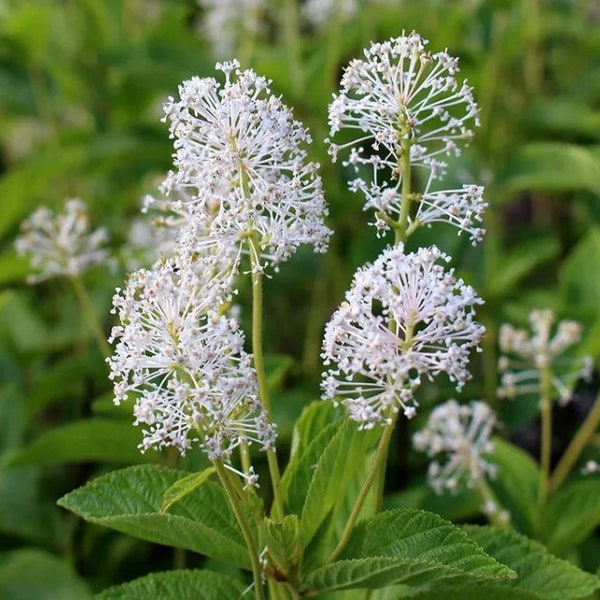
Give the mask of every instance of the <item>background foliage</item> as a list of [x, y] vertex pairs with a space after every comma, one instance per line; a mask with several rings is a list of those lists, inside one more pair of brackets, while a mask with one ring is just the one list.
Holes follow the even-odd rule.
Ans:
[[[118, 262], [111, 272], [98, 268], [83, 278], [108, 335], [111, 323], [110, 300], [114, 287], [121, 284], [128, 269], [126, 240], [145, 194], [153, 193], [170, 165], [171, 144], [161, 118], [161, 104], [185, 77], [212, 75], [215, 59], [200, 27], [204, 13], [194, 2], [183, 0], [2, 0], [0, 12], [0, 598], [86, 598], [108, 586], [187, 561], [188, 567], [207, 563], [196, 555], [178, 553], [84, 522], [55, 505], [58, 498], [96, 475], [137, 463], [162, 463], [192, 471], [205, 467], [202, 457], [193, 454], [183, 463], [173, 456], [137, 452], [140, 433], [131, 424], [130, 407], [113, 407], [107, 367], [68, 284], [56, 279], [34, 287], [26, 286], [27, 262], [16, 256], [13, 245], [21, 221], [40, 204], [59, 210], [66, 197], [78, 197], [90, 204], [93, 224], [107, 226]], [[326, 157], [326, 109], [341, 69], [367, 42], [415, 30], [428, 39], [433, 50], [448, 48], [461, 58], [461, 72], [473, 87], [482, 111], [482, 129], [448, 179], [476, 181], [486, 185], [488, 235], [476, 249], [444, 228], [421, 231], [408, 247], [434, 242], [456, 257], [460, 273], [487, 302], [480, 313], [488, 329], [483, 356], [474, 365], [474, 382], [463, 396], [484, 398], [498, 409], [505, 428], [501, 433], [527, 450], [539, 447], [535, 403], [499, 403], [496, 399], [496, 332], [505, 320], [523, 325], [530, 310], [541, 305], [585, 324], [582, 351], [600, 357], [600, 7], [592, 0], [462, 0], [406, 0], [375, 7], [368, 3], [347, 23], [335, 19], [319, 30], [303, 26], [296, 51], [282, 22], [271, 21], [242, 59], [257, 71], [273, 79], [273, 87], [309, 127], [315, 141], [312, 152], [321, 163], [335, 236], [327, 256], [299, 252], [267, 285], [265, 292], [266, 345], [275, 416], [284, 444], [291, 442], [292, 425], [304, 406], [318, 396], [320, 338], [324, 322], [339, 303], [356, 267], [375, 257], [384, 244], [367, 225], [360, 200], [346, 191], [344, 170]], [[600, 539], [590, 534], [600, 522], [600, 482], [590, 479], [554, 498], [555, 520], [550, 515], [544, 541], [551, 551], [594, 573], [600, 567]], [[465, 521], [477, 513], [477, 502], [468, 495], [436, 497], [423, 484], [424, 463], [409, 451], [410, 434], [418, 419], [398, 430], [387, 485], [387, 506], [426, 508], [452, 520]], [[535, 536], [527, 493], [536, 474], [530, 459], [510, 448], [499, 455], [513, 466], [515, 478], [494, 491], [510, 506], [521, 533]], [[556, 460], [592, 404], [598, 383], [592, 381], [560, 414], [554, 444]], [[452, 393], [438, 382], [425, 388], [424, 403], [434, 405]], [[213, 570], [229, 570], [216, 559], [208, 559]], [[589, 457], [600, 456], [598, 440]], [[485, 531], [477, 538], [485, 546]]]

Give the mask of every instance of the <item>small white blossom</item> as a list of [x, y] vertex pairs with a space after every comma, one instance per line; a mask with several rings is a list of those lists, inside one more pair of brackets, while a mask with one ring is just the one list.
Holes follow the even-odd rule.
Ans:
[[339, 401], [346, 407], [351, 418], [366, 429], [390, 422], [391, 414], [402, 410], [409, 419], [415, 414], [416, 401], [413, 392], [420, 385], [422, 376], [430, 379], [444, 372], [459, 390], [470, 376], [467, 367], [471, 350], [478, 347], [485, 328], [473, 321], [473, 306], [482, 302], [471, 287], [455, 277], [453, 270], [446, 271], [437, 261], [448, 261], [449, 257], [435, 247], [419, 249], [416, 253], [405, 254], [400, 244], [385, 250], [373, 264], [359, 269], [346, 296], [346, 300], [334, 314], [326, 327], [322, 355], [325, 365], [336, 364], [324, 374], [322, 385], [324, 399]]
[[552, 390], [564, 404], [570, 400], [573, 386], [579, 378], [590, 379], [593, 367], [593, 363], [590, 357], [582, 357], [575, 360], [562, 356], [568, 348], [578, 343], [581, 337], [581, 327], [577, 322], [565, 320], [558, 323], [554, 336], [551, 331], [556, 317], [551, 310], [535, 310], [530, 314], [531, 333], [527, 330], [515, 328], [509, 324], [502, 324], [499, 334], [500, 349], [504, 354], [499, 361], [499, 369], [502, 374], [498, 393], [500, 397], [514, 399], [517, 395], [536, 393], [540, 392], [542, 379], [547, 371]]
[[[431, 185], [445, 174], [446, 166], [445, 157], [459, 155], [461, 146], [473, 137], [472, 127], [479, 126], [478, 109], [469, 86], [457, 80], [458, 60], [443, 52], [432, 54], [424, 49], [428, 42], [415, 33], [380, 43], [374, 43], [364, 51], [365, 60], [355, 59], [346, 67], [341, 83], [341, 93], [335, 97], [329, 108], [330, 136], [343, 129], [355, 130], [352, 141], [339, 145], [332, 142], [329, 151], [335, 161], [340, 150], [350, 149], [349, 158], [342, 164], [352, 167], [359, 176], [350, 182], [350, 190], [362, 192], [366, 198], [365, 208], [373, 208], [394, 220], [400, 213], [402, 181], [401, 158], [409, 151], [411, 166], [423, 169], [426, 182], [424, 195], [411, 199], [422, 203], [415, 216], [412, 210], [408, 223], [430, 223], [434, 221], [445, 221], [471, 234], [474, 243], [481, 238], [481, 229], [477, 226], [486, 205], [482, 198], [483, 187], [467, 186], [462, 190], [434, 191]], [[388, 227], [385, 220], [380, 217], [375, 223], [380, 230]], [[371, 178], [365, 178], [365, 169], [373, 171]]]
[[237, 42], [245, 34], [255, 34], [259, 32], [263, 13], [266, 7], [266, 0], [198, 0], [199, 5], [205, 10], [202, 26], [202, 31], [211, 42], [214, 53], [217, 57], [226, 57], [235, 52]]
[[224, 86], [212, 78], [193, 78], [180, 85], [180, 100], [170, 99], [165, 106], [165, 119], [169, 119], [171, 135], [175, 140], [174, 170], [167, 179], [164, 188], [167, 193], [172, 189], [185, 190], [191, 198], [186, 207], [192, 225], [183, 229], [179, 242], [180, 252], [187, 255], [224, 244], [238, 247], [240, 253], [248, 253], [251, 244], [262, 257], [262, 267], [287, 259], [302, 244], [313, 244], [316, 251], [325, 251], [331, 232], [322, 221], [327, 214], [317, 163], [307, 162], [304, 146], [311, 141], [310, 136], [280, 99], [271, 94], [268, 80], [250, 70], [240, 71], [237, 61], [216, 65], [227, 76]]
[[587, 460], [583, 468], [581, 470], [582, 474], [587, 475], [591, 474], [600, 473], [600, 465], [597, 461], [591, 460]]
[[213, 309], [220, 304], [228, 287], [218, 278], [201, 280], [192, 270], [167, 262], [151, 270], [141, 270], [131, 274], [124, 290], [118, 289], [113, 300], [113, 312], [118, 314], [120, 325], [114, 327], [109, 342], [115, 344], [115, 354], [107, 360], [110, 366], [116, 405], [130, 397], [135, 398], [135, 424], [145, 425], [141, 450], [173, 446], [183, 454], [195, 444], [199, 445], [211, 459], [228, 460], [233, 450], [243, 442], [256, 442], [264, 449], [271, 448], [275, 438], [275, 428], [268, 423], [266, 414], [258, 400], [256, 376], [250, 357], [243, 349], [244, 338], [235, 320], [217, 314]]
[[[436, 493], [440, 494], [445, 490], [456, 491], [462, 483], [470, 488], [486, 477], [495, 477], [497, 468], [484, 457], [493, 451], [493, 445], [490, 439], [496, 420], [495, 416], [491, 408], [483, 402], [475, 401], [467, 405], [460, 405], [454, 400], [450, 400], [432, 410], [425, 428], [413, 435], [413, 445], [418, 451], [426, 452], [429, 457], [444, 455], [445, 461], [434, 460], [430, 465], [428, 472], [428, 481]], [[483, 508], [487, 515], [498, 511], [498, 507], [488, 504]]]
[[102, 227], [90, 233], [89, 218], [86, 204], [78, 199], [70, 199], [65, 202], [65, 211], [56, 215], [46, 207], [40, 207], [27, 219], [21, 225], [21, 235], [15, 240], [15, 247], [19, 255], [29, 254], [32, 267], [39, 273], [28, 276], [28, 282], [34, 283], [57, 276], [65, 276], [74, 277], [79, 276], [95, 264], [106, 264], [110, 261], [107, 249], [103, 247], [108, 238], [106, 230]]

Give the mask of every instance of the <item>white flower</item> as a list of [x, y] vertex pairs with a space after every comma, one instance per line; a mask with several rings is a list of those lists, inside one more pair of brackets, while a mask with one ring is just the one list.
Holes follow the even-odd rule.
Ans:
[[89, 219], [86, 204], [78, 199], [70, 199], [65, 202], [65, 211], [56, 215], [48, 208], [42, 206], [21, 224], [22, 234], [15, 240], [15, 247], [19, 255], [29, 254], [31, 258], [31, 266], [39, 272], [27, 278], [31, 284], [53, 277], [62, 275], [73, 277], [79, 276], [95, 264], [107, 264], [109, 260], [109, 253], [103, 246], [108, 237], [105, 228], [100, 228], [92, 232], [89, 231]]
[[575, 360], [566, 358], [562, 356], [568, 348], [578, 343], [581, 337], [581, 326], [574, 321], [564, 320], [558, 323], [554, 336], [552, 336], [552, 326], [555, 320], [555, 314], [550, 310], [534, 310], [530, 315], [531, 333], [523, 329], [518, 329], [508, 324], [502, 324], [499, 334], [500, 350], [506, 354], [499, 359], [499, 369], [502, 373], [500, 387], [497, 394], [501, 397], [514, 398], [518, 395], [540, 392], [543, 376], [547, 372], [552, 390], [562, 403], [570, 401], [573, 386], [579, 378], [590, 379], [593, 367], [592, 359], [586, 356]]
[[591, 460], [587, 460], [584, 466], [581, 470], [581, 473], [585, 475], [600, 473], [600, 465], [597, 461]]
[[245, 34], [256, 34], [260, 29], [262, 15], [266, 7], [266, 0], [198, 0], [199, 5], [206, 10], [202, 25], [203, 32], [211, 42], [215, 55], [222, 57], [230, 56], [235, 50], [236, 43]]
[[171, 100], [164, 106], [175, 147], [174, 162], [176, 169], [165, 182], [165, 190], [185, 189], [192, 199], [186, 204], [192, 226], [183, 230], [180, 240], [180, 253], [190, 254], [223, 244], [238, 247], [240, 252], [248, 253], [251, 243], [262, 256], [263, 266], [287, 259], [300, 244], [313, 244], [316, 251], [325, 251], [331, 231], [322, 222], [327, 213], [317, 163], [307, 162], [304, 146], [310, 142], [310, 136], [279, 98], [271, 95], [268, 80], [249, 70], [240, 72], [237, 60], [216, 66], [227, 75], [224, 86], [212, 78], [191, 78], [179, 87], [180, 101]]
[[302, 6], [302, 15], [312, 26], [321, 27], [333, 19], [338, 18], [346, 20], [353, 16], [356, 12], [358, 8], [356, 0], [307, 0]]
[[[483, 402], [475, 401], [467, 405], [460, 405], [454, 400], [450, 400], [431, 411], [426, 427], [413, 436], [413, 444], [418, 451], [426, 452], [429, 457], [445, 455], [446, 460], [441, 462], [434, 460], [429, 466], [428, 481], [438, 495], [445, 490], [456, 491], [461, 483], [471, 487], [486, 477], [494, 477], [496, 473], [496, 466], [488, 461], [484, 456], [493, 452], [493, 445], [490, 439], [496, 420], [495, 416], [491, 408]], [[486, 514], [497, 512], [498, 508], [488, 503], [485, 507]]]
[[220, 316], [212, 308], [218, 306], [227, 290], [219, 278], [201, 280], [193, 271], [167, 262], [151, 270], [141, 270], [131, 275], [124, 290], [118, 289], [113, 300], [113, 312], [118, 314], [120, 325], [114, 327], [109, 341], [115, 344], [115, 354], [107, 360], [111, 369], [116, 405], [129, 397], [135, 398], [135, 423], [145, 425], [141, 450], [173, 446], [183, 454], [196, 443], [212, 458], [228, 460], [233, 450], [243, 442], [256, 442], [265, 450], [274, 444], [275, 430], [267, 421], [267, 417], [257, 397], [257, 381], [250, 357], [243, 349], [244, 338], [235, 320]]
[[[394, 220], [400, 212], [402, 177], [401, 158], [410, 152], [410, 166], [422, 168], [426, 182], [425, 193], [411, 199], [424, 204], [409, 215], [409, 224], [416, 224], [446, 221], [471, 234], [473, 241], [479, 241], [481, 230], [476, 226], [486, 205], [482, 199], [482, 188], [467, 185], [464, 190], [432, 191], [432, 184], [444, 175], [446, 167], [445, 157], [459, 155], [461, 145], [473, 137], [472, 127], [479, 125], [478, 110], [470, 86], [457, 80], [458, 60], [443, 52], [432, 54], [425, 50], [426, 40], [414, 33], [381, 43], [374, 43], [364, 51], [366, 60], [355, 59], [346, 67], [341, 83], [341, 93], [335, 97], [329, 108], [330, 136], [343, 129], [356, 130], [351, 142], [330, 145], [330, 153], [335, 161], [340, 150], [350, 148], [350, 154], [344, 165], [351, 165], [359, 176], [350, 183], [351, 191], [361, 191], [366, 197], [365, 208], [373, 208]], [[388, 227], [387, 221], [379, 216], [375, 223], [381, 230]], [[365, 168], [372, 171], [372, 176], [366, 179]]]
[[435, 247], [419, 249], [416, 253], [404, 254], [400, 244], [385, 250], [373, 264], [359, 269], [346, 296], [346, 300], [334, 314], [326, 327], [322, 356], [326, 365], [336, 364], [324, 374], [322, 385], [324, 398], [343, 403], [352, 418], [366, 428], [390, 422], [391, 414], [402, 410], [409, 419], [415, 414], [416, 401], [413, 393], [424, 377], [431, 379], [444, 371], [459, 390], [470, 376], [467, 370], [470, 351], [478, 348], [484, 329], [473, 320], [473, 306], [482, 302], [471, 287], [456, 279], [452, 270], [446, 272], [437, 260], [448, 261], [449, 257]]

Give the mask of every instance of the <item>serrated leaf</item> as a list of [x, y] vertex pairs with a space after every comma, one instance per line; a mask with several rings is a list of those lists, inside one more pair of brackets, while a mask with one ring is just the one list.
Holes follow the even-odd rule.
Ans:
[[462, 600], [540, 600], [536, 594], [522, 590], [512, 588], [500, 583], [486, 583], [488, 582], [475, 585], [451, 585], [442, 587], [438, 587], [428, 590], [419, 592], [410, 596], [411, 600], [447, 600], [455, 598]]
[[549, 498], [544, 513], [544, 530], [548, 548], [552, 551], [563, 551], [580, 543], [600, 524], [600, 479], [589, 479], [568, 484]]
[[533, 592], [540, 598], [547, 599], [568, 600], [587, 596], [600, 587], [600, 579], [579, 569], [574, 565], [549, 554], [544, 546], [512, 530], [501, 530], [485, 526], [468, 525], [463, 527], [471, 539], [475, 540], [488, 554], [515, 571], [518, 575], [517, 579], [507, 582], [506, 585]]
[[128, 583], [107, 589], [95, 596], [95, 600], [147, 600], [151, 599], [170, 600], [239, 600], [243, 592], [245, 586], [240, 582], [224, 575], [206, 570], [182, 570], [156, 573], [140, 578]]
[[96, 523], [145, 540], [189, 550], [210, 556], [243, 568], [251, 568], [244, 540], [223, 490], [218, 484], [207, 481], [192, 494], [185, 497], [174, 506], [171, 513], [160, 514], [161, 501], [166, 490], [189, 473], [162, 467], [149, 465], [132, 467], [107, 474], [66, 495], [58, 501], [59, 505], [74, 512], [89, 522]]
[[530, 191], [565, 191], [586, 190], [596, 194], [600, 194], [600, 160], [590, 148], [559, 142], [535, 142], [527, 145], [518, 152], [512, 169], [505, 183], [506, 188], [513, 192]]
[[504, 440], [494, 438], [494, 450], [490, 460], [498, 466], [498, 476], [489, 483], [503, 508], [509, 511], [512, 525], [525, 534], [534, 535], [539, 515], [537, 511], [537, 500], [540, 472], [537, 463], [523, 450]]
[[512, 571], [489, 556], [473, 541], [458, 528], [435, 514], [416, 509], [399, 509], [383, 512], [369, 519], [361, 521], [354, 529], [340, 557], [342, 559], [369, 557], [387, 557], [432, 563], [457, 569], [474, 577], [485, 578], [504, 578], [514, 576]]
[[159, 453], [153, 451], [142, 454], [137, 447], [140, 440], [140, 431], [131, 424], [103, 419], [94, 418], [57, 427], [39, 436], [28, 446], [11, 457], [6, 466], [41, 465], [68, 462], [100, 461], [107, 462], [136, 463], [155, 461]]
[[171, 508], [175, 504], [194, 491], [204, 483], [215, 471], [215, 467], [209, 467], [201, 472], [190, 474], [178, 480], [170, 487], [164, 493], [161, 504], [160, 513], [163, 514]]
[[85, 582], [76, 576], [71, 566], [64, 561], [42, 550], [24, 549], [0, 555], [0, 599], [5, 600], [91, 600], [92, 596]]
[[481, 580], [507, 578], [516, 576], [511, 570], [487, 555], [478, 545], [452, 524], [431, 513], [415, 509], [387, 511], [359, 523], [354, 530], [339, 560], [316, 569], [303, 578], [308, 590], [321, 592], [353, 588], [364, 588], [373, 589], [400, 584], [411, 586], [473, 582]]

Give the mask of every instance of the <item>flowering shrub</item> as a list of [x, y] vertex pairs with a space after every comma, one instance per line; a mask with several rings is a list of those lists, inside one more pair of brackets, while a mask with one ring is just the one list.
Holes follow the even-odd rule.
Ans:
[[[71, 386], [81, 382], [86, 402], [72, 405], [75, 421], [51, 429], [6, 454], [2, 475], [56, 460], [99, 462], [99, 468], [56, 483], [60, 518], [101, 525], [119, 533], [89, 533], [111, 540], [106, 562], [126, 554], [146, 564], [145, 571], [89, 577], [100, 598], [362, 598], [571, 599], [591, 597], [600, 587], [594, 529], [600, 522], [599, 457], [594, 439], [600, 420], [600, 400], [591, 401], [562, 447], [557, 443], [565, 410], [582, 405], [577, 396], [595, 385], [594, 361], [600, 351], [584, 324], [554, 315], [574, 313], [542, 293], [520, 294], [519, 286], [559, 249], [521, 243], [500, 269], [494, 260], [501, 240], [499, 181], [482, 167], [501, 139], [490, 134], [494, 61], [487, 86], [475, 84], [468, 56], [461, 63], [474, 87], [459, 75], [459, 59], [413, 31], [383, 36], [366, 17], [402, 10], [383, 0], [323, 3], [201, 2], [187, 25], [221, 61], [209, 77], [180, 72], [178, 94], [163, 100], [160, 170], [165, 168], [164, 139], [170, 139], [172, 164], [166, 175], [139, 163], [126, 178], [120, 165], [102, 185], [88, 187], [90, 197], [137, 178], [143, 181], [128, 195], [144, 200], [136, 216], [101, 210], [80, 200], [67, 200], [61, 213], [52, 200], [24, 220], [14, 248], [36, 299], [66, 280], [75, 294], [61, 290], [60, 327], [42, 332], [47, 353], [31, 363], [28, 377], [57, 362], [59, 396], [69, 403]], [[571, 297], [584, 291], [581, 275], [590, 247], [574, 251], [560, 277]], [[178, 12], [148, 1], [135, 22], [154, 24], [157, 35]], [[89, 587], [68, 570], [55, 591], [64, 598], [89, 598]], [[145, 560], [150, 543], [173, 547], [174, 570]], [[75, 566], [84, 570], [89, 539], [78, 540], [71, 523], [61, 543], [70, 550], [82, 547]], [[535, 96], [542, 87], [538, 62], [527, 58], [525, 93]], [[43, 378], [30, 397], [45, 411], [54, 392]], [[12, 586], [11, 561], [22, 558], [10, 555], [0, 565], [0, 597]], [[24, 557], [30, 572], [52, 572], [52, 556]], [[359, 26], [365, 50], [341, 69], [344, 43], [355, 49]], [[103, 104], [97, 107], [101, 126], [120, 130], [123, 114], [110, 123]], [[131, 553], [112, 544], [124, 534], [140, 541]], [[292, 311], [272, 300], [284, 289], [293, 300]], [[324, 44], [308, 62], [308, 35]], [[128, 154], [127, 140], [116, 137], [105, 144]], [[489, 145], [474, 146], [480, 126]], [[506, 323], [524, 322], [528, 313], [532, 331]], [[14, 363], [2, 359], [0, 370], [10, 374]], [[23, 580], [24, 594], [42, 596]], [[104, 167], [97, 157], [83, 171]], [[487, 101], [481, 113], [475, 96]]]

